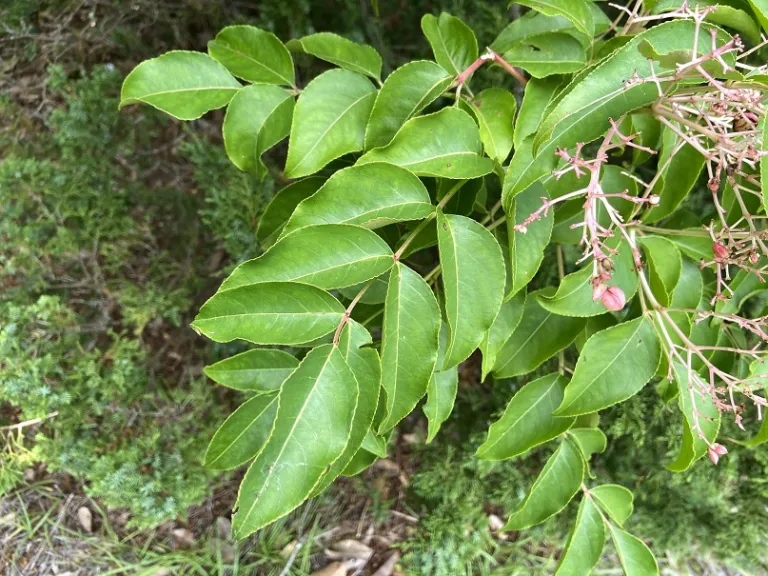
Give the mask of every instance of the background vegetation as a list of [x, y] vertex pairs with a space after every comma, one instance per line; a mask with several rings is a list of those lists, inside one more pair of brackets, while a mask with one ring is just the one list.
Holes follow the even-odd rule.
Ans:
[[[118, 114], [117, 97], [123, 77], [137, 62], [172, 48], [200, 49], [224, 25], [248, 21], [288, 39], [325, 29], [374, 45], [385, 59], [385, 74], [404, 60], [429, 55], [418, 24], [421, 13], [449, 11], [469, 23], [485, 46], [510, 19], [505, 4], [486, 0], [381, 2], [378, 18], [365, 0], [207, 1], [13, 0], [0, 11], [0, 494], [0, 572], [42, 574], [53, 564], [86, 574], [151, 572], [160, 567], [184, 573], [219, 574], [306, 574], [328, 562], [323, 547], [343, 537], [367, 538], [377, 565], [392, 548], [401, 554], [399, 569], [406, 574], [547, 574], [554, 567], [569, 519], [555, 518], [536, 529], [501, 541], [488, 530], [494, 516], [504, 516], [500, 503], [520, 501], [548, 455], [538, 450], [513, 462], [483, 463], [471, 457], [520, 381], [479, 382], [479, 365], [472, 359], [464, 365], [456, 411], [434, 444], [423, 446], [425, 423], [415, 416], [391, 448], [390, 467], [376, 467], [237, 547], [228, 542], [225, 518], [233, 502], [233, 478], [207, 471], [199, 461], [212, 432], [237, 402], [235, 397], [205, 380], [200, 367], [237, 350], [204, 343], [187, 326], [196, 310], [232, 266], [261, 252], [254, 231], [261, 211], [283, 181], [276, 171], [261, 181], [232, 167], [221, 145], [216, 113], [184, 127], [145, 107]], [[748, 574], [764, 573], [768, 455], [742, 449], [714, 467], [702, 464], [675, 476], [658, 465], [675, 454], [682, 423], [647, 391], [604, 415], [610, 449], [597, 460], [602, 478], [629, 486], [637, 499], [630, 529], [649, 537], [658, 556], [672, 572], [701, 574], [710, 568]], [[84, 506], [94, 512], [91, 534], [76, 513]], [[554, 275], [555, 265], [544, 265], [540, 275]], [[279, 166], [285, 149], [272, 151]]]

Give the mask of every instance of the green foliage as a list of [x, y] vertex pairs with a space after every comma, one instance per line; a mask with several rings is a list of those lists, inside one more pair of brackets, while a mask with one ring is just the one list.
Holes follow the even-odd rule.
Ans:
[[[342, 474], [356, 474], [382, 454], [377, 438], [389, 433], [427, 397], [428, 442], [449, 417], [457, 391], [456, 367], [481, 348], [484, 372], [498, 379], [529, 375], [558, 354], [558, 371], [529, 384], [515, 395], [479, 450], [479, 457], [504, 461], [552, 440], [557, 446], [501, 531], [524, 531], [560, 513], [579, 492], [582, 500], [559, 572], [589, 574], [609, 535], [626, 576], [659, 574], [658, 564], [646, 543], [622, 529], [632, 510], [632, 495], [621, 487], [599, 483], [589, 464], [607, 445], [596, 413], [637, 395], [655, 375], [676, 380], [659, 387], [663, 403], [677, 396], [684, 423], [681, 456], [668, 467], [681, 472], [706, 453], [714, 465], [729, 451], [717, 442], [722, 411], [741, 412], [732, 398], [736, 392], [760, 406], [766, 400], [752, 393], [754, 375], [741, 376], [742, 359], [756, 357], [766, 319], [737, 316], [743, 304], [762, 289], [762, 271], [754, 268], [768, 252], [756, 223], [762, 204], [743, 198], [756, 185], [762, 88], [735, 67], [741, 42], [683, 3], [669, 23], [647, 18], [612, 27], [602, 8], [585, 0], [525, 1], [535, 25], [506, 27], [494, 44], [504, 46], [504, 57], [488, 48], [481, 56], [474, 31], [449, 13], [423, 15], [421, 26], [436, 61], [406, 64], [380, 84], [382, 58], [375, 48], [326, 32], [283, 43], [273, 34], [252, 26], [226, 27], [204, 52], [170, 52], [140, 64], [125, 78], [120, 106], [144, 102], [184, 121], [229, 104], [223, 128], [227, 154], [239, 169], [265, 174], [262, 153], [288, 136], [284, 173], [289, 179], [332, 174], [319, 188], [293, 183], [266, 214], [264, 238], [277, 240], [263, 255], [239, 265], [201, 309], [192, 326], [215, 342], [241, 340], [265, 346], [305, 346], [310, 349], [278, 389], [274, 417], [271, 398], [256, 398], [240, 408], [217, 433], [209, 449], [216, 459], [234, 449], [231, 465], [253, 458], [242, 484], [233, 522], [241, 538], [283, 517]], [[697, 181], [703, 162], [708, 165], [710, 191], [717, 193], [722, 173], [728, 180], [721, 200], [714, 198], [720, 223], [708, 225], [714, 259], [701, 265], [716, 268], [709, 311], [699, 311], [704, 280], [683, 258], [671, 237], [687, 235], [673, 219], [645, 228], [638, 213], [663, 205], [659, 218], [673, 214]], [[564, 75], [563, 83], [533, 82], [534, 99], [522, 98], [520, 131], [514, 129], [517, 102], [510, 92], [496, 86], [475, 94], [469, 85], [476, 71], [490, 61], [526, 85], [515, 64], [537, 78]], [[289, 51], [308, 54], [337, 66], [298, 86]], [[551, 241], [557, 242], [559, 287], [535, 281]], [[383, 315], [380, 327], [357, 323], [352, 314], [361, 302]], [[745, 30], [742, 15], [722, 12], [716, 21]], [[685, 143], [701, 155], [703, 161], [675, 162]], [[742, 267], [731, 288], [724, 283], [722, 265]], [[564, 245], [583, 245], [582, 257], [566, 260]], [[641, 146], [623, 129], [646, 127]], [[733, 121], [730, 127], [707, 116], [724, 114]], [[685, 182], [679, 189], [665, 185], [672, 176]], [[284, 374], [285, 364], [274, 357], [272, 368]], [[740, 329], [718, 334], [718, 324]], [[506, 222], [508, 244], [502, 232], [491, 232]], [[744, 97], [738, 81], [753, 90]], [[710, 321], [697, 335], [693, 326]], [[575, 341], [578, 355], [566, 353]]]

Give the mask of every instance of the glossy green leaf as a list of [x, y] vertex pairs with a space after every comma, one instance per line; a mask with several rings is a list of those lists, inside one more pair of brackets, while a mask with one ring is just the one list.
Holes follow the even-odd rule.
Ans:
[[229, 342], [236, 339], [242, 339], [256, 344], [297, 345], [311, 342], [333, 331], [340, 321], [344, 310], [343, 306], [327, 292], [308, 285], [291, 283], [275, 282], [240, 287], [215, 294], [201, 308], [192, 325], [194, 329], [216, 342]]
[[278, 397], [278, 406], [271, 436], [248, 470], [240, 487], [233, 523], [233, 531], [238, 538], [242, 538], [292, 511], [306, 499], [326, 471], [343, 453], [347, 445], [352, 427], [359, 393], [358, 384], [338, 347], [331, 345], [323, 345], [310, 351], [282, 388]]
[[439, 306], [431, 290], [421, 276], [403, 264], [399, 263], [392, 269], [384, 312], [381, 353], [382, 369], [382, 385], [386, 393], [386, 417], [377, 430], [381, 434], [391, 429], [403, 418], [410, 413], [426, 392], [437, 360], [439, 331], [441, 322]]
[[289, 52], [279, 39], [274, 34], [246, 24], [227, 27], [221, 30], [213, 41], [208, 42], [208, 53], [228, 69], [234, 75], [247, 81], [291, 86], [295, 86], [295, 76], [293, 62]]
[[171, 51], [160, 56], [143, 62], [134, 68], [122, 84], [120, 108], [130, 104], [143, 103], [148, 104], [176, 118], [183, 120], [193, 120], [201, 117], [206, 112], [226, 106], [242, 86], [222, 65], [206, 54], [186, 51]]
[[716, 441], [721, 421], [721, 415], [708, 392], [701, 388], [709, 385], [697, 375], [695, 381], [691, 381], [691, 374], [686, 367], [677, 360], [673, 360], [673, 373], [679, 389], [678, 404], [685, 419], [685, 425], [683, 447], [676, 461], [666, 467], [675, 472], [681, 472], [686, 470], [697, 460], [706, 454], [709, 444]]
[[413, 117], [441, 95], [454, 82], [454, 77], [437, 64], [430, 61], [415, 61], [403, 65], [387, 77], [375, 101], [365, 135], [365, 150], [389, 144], [405, 122]]
[[[489, 47], [497, 53], [502, 54], [521, 42], [535, 37], [558, 33], [570, 34], [587, 46], [592, 39], [577, 30], [573, 23], [563, 16], [549, 16], [538, 11], [530, 10], [521, 17], [514, 20], [506, 26]], [[527, 91], [530, 86], [525, 86]]]
[[372, 465], [378, 458], [377, 455], [360, 448], [343, 472], [342, 475], [346, 477], [352, 477], [362, 472]]
[[277, 391], [282, 383], [299, 364], [298, 360], [292, 355], [280, 350], [268, 349], [255, 349], [246, 351], [208, 366], [204, 368], [205, 374], [218, 384], [237, 390], [261, 393], [267, 393]]
[[406, 168], [417, 175], [441, 177], [456, 179], [470, 179], [482, 176], [492, 171], [494, 167], [493, 161], [482, 156], [483, 149], [478, 127], [468, 114], [454, 107], [450, 107], [428, 115], [414, 118], [406, 122], [394, 138], [387, 146], [369, 151], [358, 160], [358, 165], [374, 162], [386, 162]]
[[373, 228], [377, 228], [393, 223], [424, 218], [435, 212], [430, 197], [423, 183], [408, 170], [390, 164], [372, 163], [343, 169], [334, 174], [316, 193], [299, 204], [284, 229], [285, 234], [297, 229], [316, 224], [352, 224]]
[[584, 477], [585, 468], [584, 461], [578, 449], [571, 440], [566, 437], [548, 460], [519, 509], [511, 515], [503, 529], [504, 531], [515, 530], [521, 530], [540, 523], [562, 510], [570, 501], [579, 489]]
[[531, 372], [545, 361], [573, 342], [584, 327], [585, 323], [584, 319], [556, 315], [542, 308], [536, 296], [546, 292], [539, 291], [527, 294], [522, 320], [500, 352], [493, 372], [495, 378], [507, 378]]
[[281, 189], [268, 204], [260, 219], [256, 234], [257, 238], [263, 247], [268, 247], [276, 241], [293, 212], [300, 202], [315, 193], [326, 181], [320, 177], [310, 177], [295, 182]]
[[514, 44], [502, 56], [509, 64], [522, 68], [536, 78], [543, 78], [558, 74], [566, 74], [576, 72], [585, 66], [587, 62], [587, 52], [585, 48], [578, 40], [567, 34], [548, 34], [550, 35], [537, 36]]
[[[683, 234], [670, 236], [669, 240], [673, 242], [683, 254], [697, 261], [701, 259], [711, 260], [713, 256], [712, 249], [712, 242], [708, 235], [701, 233], [702, 229], [682, 229]], [[690, 232], [690, 236], [684, 233]]]
[[266, 282], [298, 282], [326, 289], [331, 289], [354, 285], [383, 274], [394, 265], [393, 254], [386, 242], [373, 232], [362, 227], [339, 224], [322, 224], [302, 228], [284, 236], [260, 257], [241, 263], [222, 284], [218, 292], [222, 292], [244, 286]]
[[[750, 365], [749, 375], [750, 373], [750, 383], [754, 389], [759, 385], [768, 393], [768, 362], [758, 360], [754, 360]], [[743, 445], [749, 447], [756, 447], [768, 442], [768, 416], [763, 409], [761, 413], [762, 417], [761, 424], [758, 432], [751, 438], [745, 441], [739, 442]]]
[[210, 469], [221, 470], [228, 470], [236, 468], [252, 459], [260, 452], [270, 435], [277, 410], [278, 403], [276, 394], [257, 396], [247, 401], [231, 414], [214, 435], [204, 456], [204, 465]]
[[695, 148], [683, 141], [670, 129], [665, 127], [662, 133], [662, 146], [658, 161], [658, 165], [662, 174], [653, 189], [653, 193], [659, 196], [660, 200], [658, 205], [645, 211], [642, 218], [644, 222], [654, 223], [669, 215], [677, 209], [696, 183], [704, 167], [705, 159]]
[[576, 427], [569, 429], [568, 433], [573, 439], [581, 451], [587, 462], [593, 454], [604, 452], [607, 446], [607, 439], [604, 433], [598, 428]]
[[514, 119], [517, 106], [514, 96], [508, 91], [501, 88], [488, 88], [475, 96], [467, 104], [479, 125], [480, 137], [487, 155], [501, 164], [505, 161], [511, 150], [513, 144], [514, 124]]
[[[628, 43], [603, 61], [573, 85], [551, 110], [544, 120], [537, 134], [530, 156], [523, 155], [516, 161], [514, 155], [504, 184], [504, 205], [519, 192], [551, 171], [556, 165], [555, 151], [559, 148], [568, 148], [579, 142], [587, 143], [603, 135], [609, 128], [609, 118], [619, 118], [625, 114], [652, 103], [658, 98], [657, 88], [653, 82], [639, 83], [626, 88], [625, 82], [637, 72], [638, 78], [648, 78], [651, 73], [651, 65], [638, 49], [640, 42], [647, 42], [660, 53], [667, 54], [671, 52], [691, 49], [695, 24], [687, 20], [677, 20], [657, 25], [636, 36]], [[710, 26], [703, 23], [700, 32], [699, 51], [708, 50], [711, 45]], [[720, 41], [727, 39], [727, 35], [720, 30], [717, 35]]]
[[[760, 28], [748, 13], [735, 7], [722, 4], [720, 6], [715, 0], [698, 0], [699, 5], [703, 10], [705, 7], [716, 6], [718, 7], [706, 15], [706, 20], [724, 26], [734, 29], [750, 42], [756, 44], [760, 42]], [[652, 14], [658, 14], [675, 10], [680, 8], [683, 4], [683, 0], [662, 0], [655, 5], [651, 11]]]
[[575, 418], [557, 418], [551, 415], [562, 400], [567, 381], [564, 376], [554, 373], [538, 379], [523, 386], [509, 402], [501, 418], [490, 426], [487, 439], [479, 448], [476, 454], [478, 458], [488, 460], [503, 460], [523, 453], [560, 435], [573, 425]]
[[525, 233], [514, 229], [514, 225], [522, 225], [524, 221], [541, 207], [544, 200], [549, 200], [549, 196], [545, 188], [537, 182], [514, 198], [507, 211], [507, 222], [509, 246], [509, 255], [511, 267], [511, 279], [508, 296], [513, 295], [524, 289], [536, 274], [543, 260], [545, 250], [550, 241], [554, 219], [554, 210], [549, 210], [546, 215], [527, 226]]
[[300, 39], [294, 39], [287, 42], [286, 47], [292, 52], [306, 53], [350, 71], [369, 76], [378, 80], [381, 74], [382, 62], [381, 58], [377, 51], [370, 46], [357, 43], [330, 32], [321, 32], [306, 36]]
[[548, 16], [561, 16], [569, 20], [582, 33], [591, 39], [594, 33], [594, 24], [592, 11], [587, 0], [516, 0], [512, 3], [517, 3], [530, 8]]
[[648, 547], [639, 539], [623, 530], [608, 523], [609, 531], [620, 560], [625, 576], [654, 576], [659, 574], [658, 566], [652, 553]]
[[369, 430], [360, 449], [366, 450], [381, 458], [386, 458], [388, 454], [387, 449], [387, 441], [385, 437], [379, 436], [374, 433], [373, 430]]
[[424, 15], [421, 21], [421, 27], [423, 32], [430, 44], [437, 63], [444, 69], [454, 75], [462, 72], [478, 58], [478, 46], [476, 38], [472, 30], [458, 18], [444, 12], [438, 17], [428, 14]]
[[511, 298], [502, 303], [499, 313], [479, 347], [482, 353], [482, 369], [481, 380], [485, 380], [486, 376], [490, 373], [496, 363], [497, 355], [519, 324], [522, 318], [527, 294], [523, 289]]
[[623, 401], [637, 393], [653, 376], [658, 365], [661, 353], [660, 343], [653, 327], [649, 321], [641, 317], [598, 332], [588, 340], [577, 362], [572, 379], [566, 390], [563, 402], [555, 414], [559, 416], [573, 416], [594, 412]]
[[295, 108], [285, 171], [287, 177], [296, 178], [317, 172], [333, 160], [347, 153], [362, 150], [366, 126], [377, 93], [370, 80], [356, 73], [346, 70], [334, 69], [317, 76], [306, 86], [299, 97]]
[[537, 131], [549, 102], [555, 97], [556, 92], [563, 80], [558, 77], [551, 77], [542, 79], [534, 78], [529, 81], [526, 87], [519, 113], [516, 121], [514, 133], [514, 148], [519, 148], [527, 137], [533, 135]]
[[580, 503], [576, 519], [555, 573], [556, 576], [584, 576], [590, 574], [592, 569], [597, 563], [601, 557], [606, 537], [604, 524], [602, 517], [593, 500], [585, 496]]
[[222, 128], [225, 147], [230, 160], [241, 170], [255, 172], [262, 175], [267, 172], [260, 155], [289, 135], [294, 106], [293, 95], [278, 86], [266, 84], [246, 86], [236, 94], [229, 104]]
[[443, 422], [447, 420], [453, 409], [458, 389], [458, 364], [445, 370], [435, 371], [430, 379], [427, 391], [427, 400], [423, 408], [428, 421], [427, 443], [431, 442], [438, 432]]
[[[540, 296], [539, 300], [542, 307], [556, 314], [571, 316], [590, 317], [604, 314], [606, 309], [602, 302], [593, 300], [593, 286], [591, 282], [593, 275], [593, 265], [589, 263], [576, 272], [566, 275], [561, 281], [555, 294], [550, 297]], [[638, 282], [637, 275], [634, 269], [634, 263], [630, 247], [624, 240], [618, 243], [618, 253], [612, 257], [614, 267], [613, 278], [605, 283], [610, 286], [617, 286], [622, 289], [628, 302], [637, 292]], [[609, 240], [609, 245], [618, 242]]]
[[633, 496], [632, 492], [623, 486], [612, 484], [605, 484], [593, 488], [589, 490], [590, 495], [610, 518], [620, 526], [630, 517], [633, 511]]
[[505, 269], [501, 250], [494, 236], [483, 226], [474, 220], [461, 216], [439, 212], [437, 220], [439, 250], [445, 296], [445, 308], [450, 331], [447, 349], [440, 369], [446, 369], [463, 361], [480, 345], [498, 314], [504, 294]]
[[659, 236], [648, 236], [640, 238], [640, 243], [648, 260], [650, 283], [654, 296], [663, 306], [670, 306], [673, 292], [679, 281], [682, 271], [682, 258], [680, 252], [670, 240]]
[[768, 0], [748, 0], [750, 5], [754, 12], [763, 29], [768, 33]]
[[[345, 358], [349, 367], [352, 371], [359, 386], [359, 397], [353, 420], [349, 439], [343, 453], [329, 468], [312, 492], [313, 496], [320, 493], [333, 483], [336, 478], [343, 473], [353, 460], [357, 452], [361, 450], [365, 439], [371, 432], [371, 427], [378, 403], [380, 388], [381, 366], [378, 352], [371, 348], [353, 347], [346, 352]], [[345, 348], [340, 347], [343, 354]]]

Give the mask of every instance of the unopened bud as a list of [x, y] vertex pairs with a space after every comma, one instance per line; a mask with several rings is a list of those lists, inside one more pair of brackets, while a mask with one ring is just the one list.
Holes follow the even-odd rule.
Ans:
[[719, 455], [713, 448], [709, 448], [707, 453], [710, 460], [714, 465], [717, 465], [719, 460]]
[[721, 262], [729, 257], [729, 252], [727, 248], [722, 244], [718, 242], [714, 242], [712, 246], [715, 262]]
[[712, 177], [714, 178], [710, 179], [707, 186], [714, 193], [715, 193], [719, 190], [720, 184], [720, 180], [716, 177]]
[[660, 202], [660, 197], [661, 196], [653, 194], [655, 195], [651, 195], [648, 199], [649, 204], [652, 206], [658, 206]]
[[601, 300], [602, 304], [610, 311], [619, 311], [623, 309], [626, 304], [626, 297], [623, 291], [618, 286], [609, 286], [602, 295]]
[[601, 281], [599, 281], [593, 285], [593, 301], [597, 301], [601, 299], [608, 287]]
[[726, 447], [722, 445], [718, 444], [714, 444], [713, 448], [718, 455], [721, 456], [728, 454], [728, 451]]
[[612, 277], [612, 275], [610, 273], [606, 272], [601, 272], [600, 275], [600, 279], [604, 281], [607, 281], [611, 279]]
[[752, 264], [757, 264], [759, 260], [759, 255], [757, 252], [753, 252], [749, 254], [749, 259]]

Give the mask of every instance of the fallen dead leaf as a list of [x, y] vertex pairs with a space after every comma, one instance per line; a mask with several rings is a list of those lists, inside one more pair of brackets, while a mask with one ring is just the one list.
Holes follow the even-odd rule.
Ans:
[[91, 533], [93, 529], [93, 523], [92, 514], [89, 508], [85, 506], [81, 506], [77, 511], [77, 517], [79, 522], [81, 526], [86, 532]]
[[218, 517], [216, 521], [217, 532], [220, 539], [229, 540], [231, 536], [231, 522], [228, 518], [224, 517]]
[[372, 576], [391, 576], [393, 573], [396, 564], [400, 556], [399, 552], [393, 552], [381, 566], [374, 572]]
[[384, 459], [380, 459], [375, 462], [374, 467], [376, 468], [392, 474], [397, 474], [400, 472], [400, 468], [397, 463], [390, 459], [386, 458]]
[[333, 544], [331, 548], [326, 550], [325, 553], [329, 558], [336, 560], [358, 559], [367, 560], [372, 556], [373, 550], [368, 546], [354, 539], [345, 539]]
[[494, 532], [503, 529], [504, 523], [498, 516], [494, 514], [490, 514], [488, 517], [489, 529]]
[[312, 573], [310, 576], [347, 576], [347, 567], [345, 563], [341, 562], [333, 562], [324, 568], [318, 571]]
[[194, 536], [191, 531], [185, 528], [179, 528], [173, 530], [172, 535], [177, 548], [190, 548], [194, 545], [196, 541]]

